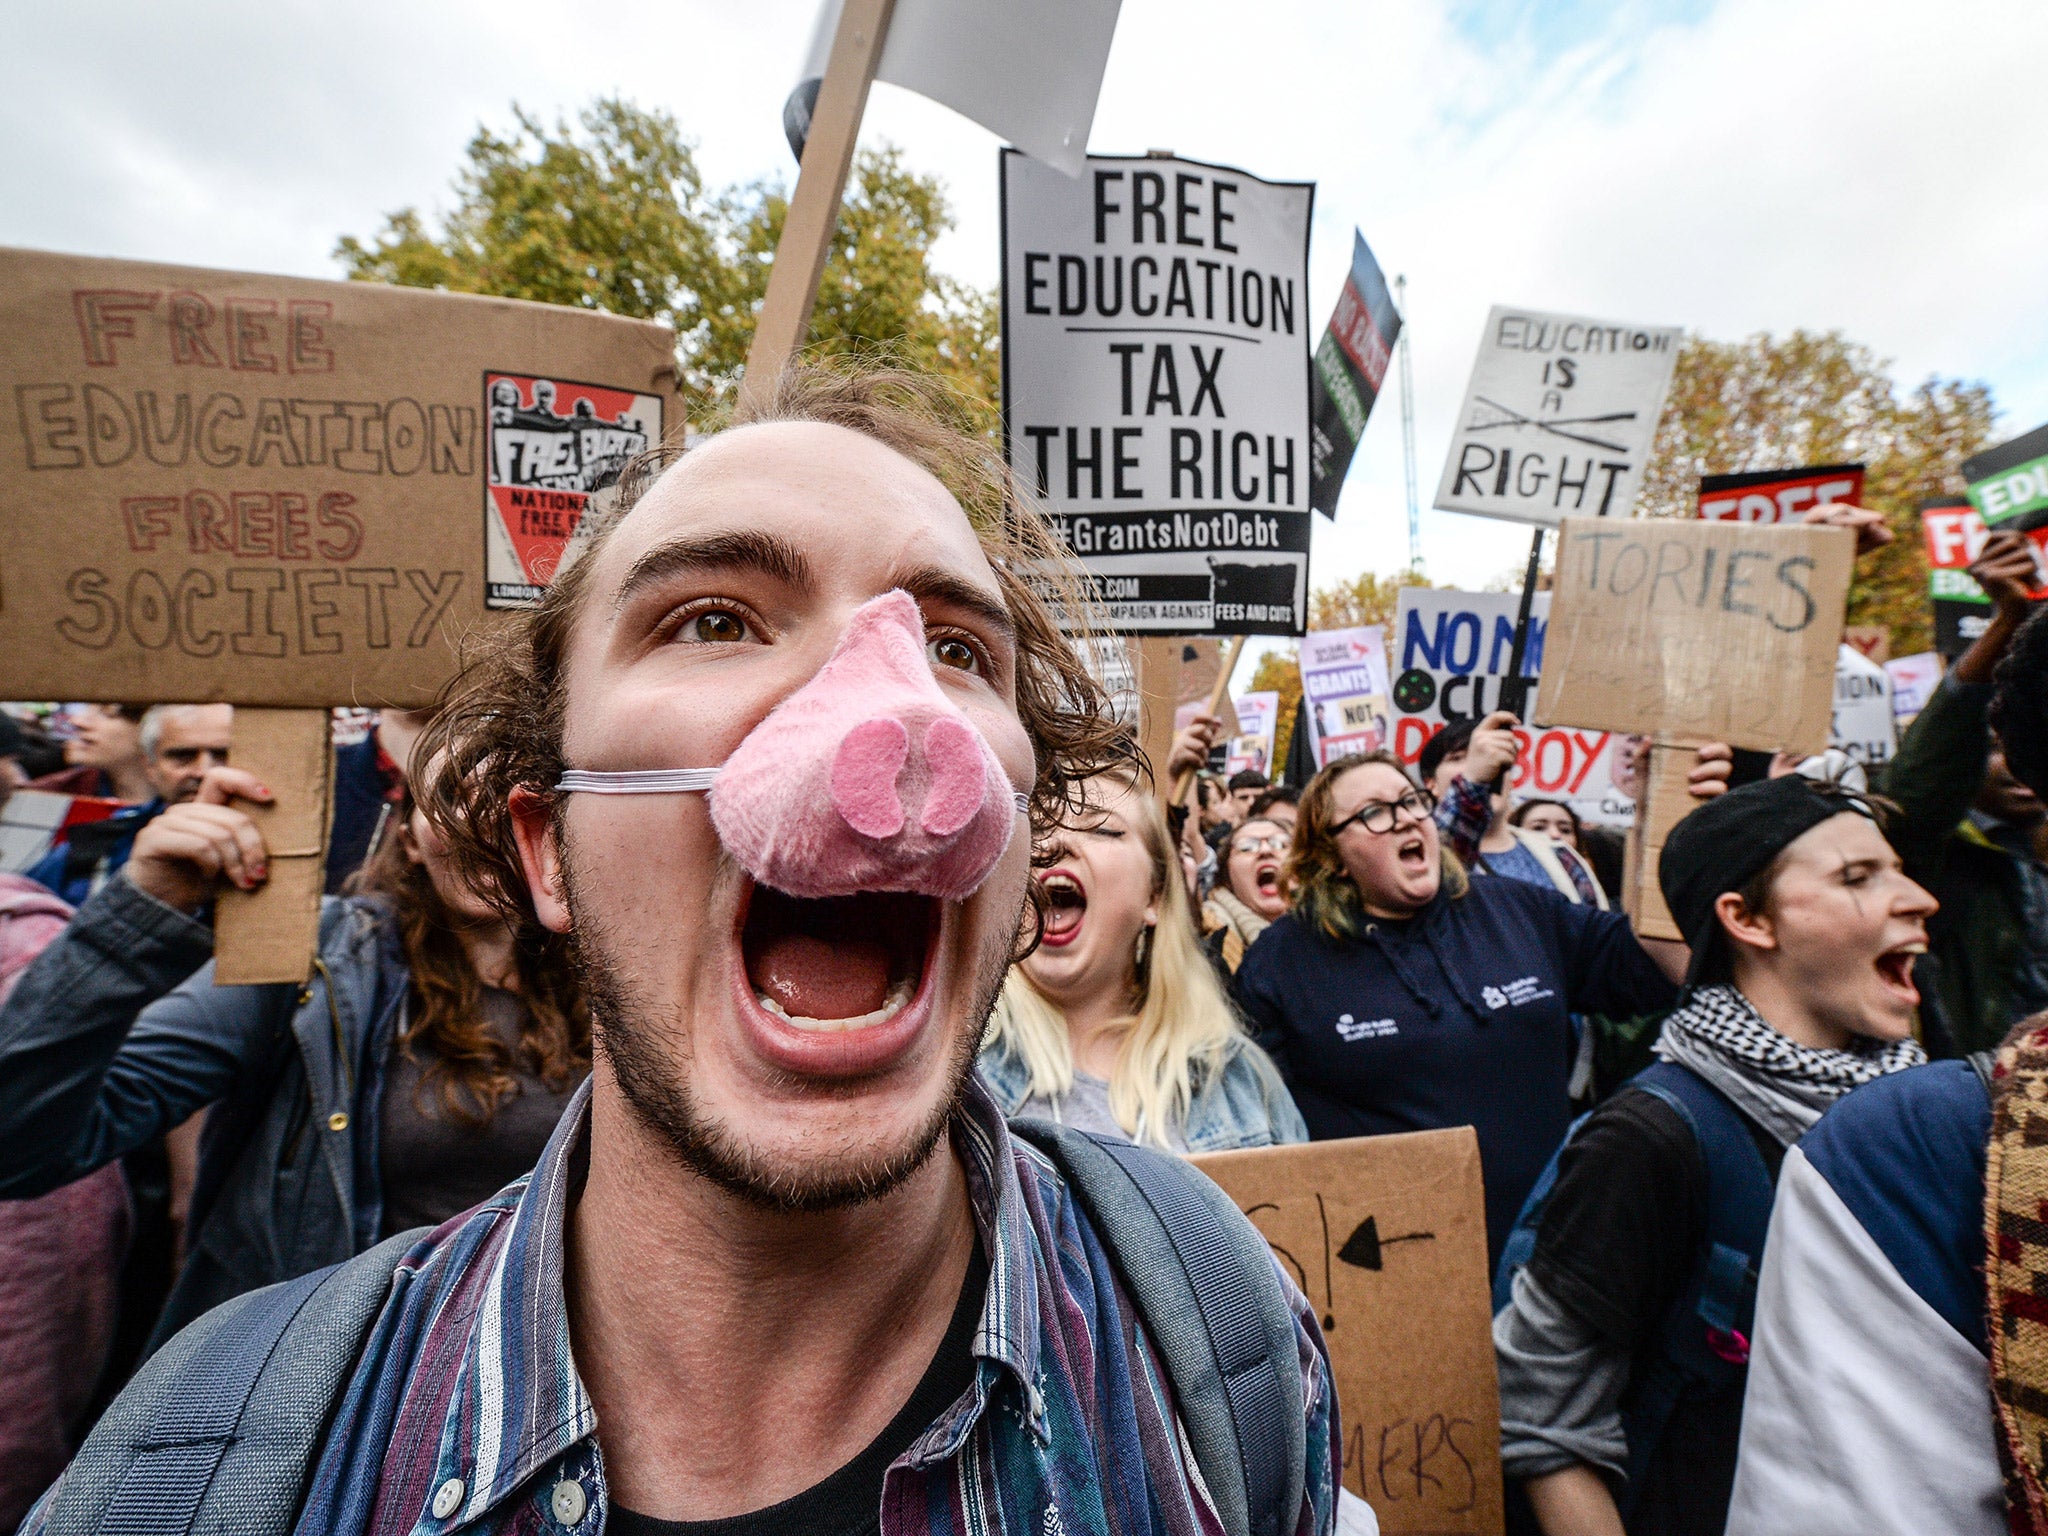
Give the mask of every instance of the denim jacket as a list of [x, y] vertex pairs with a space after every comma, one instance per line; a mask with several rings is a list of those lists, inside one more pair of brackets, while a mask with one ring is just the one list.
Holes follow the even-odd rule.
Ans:
[[226, 1298], [349, 1258], [376, 1242], [383, 1217], [376, 1141], [390, 1036], [408, 986], [402, 955], [381, 904], [356, 897], [323, 902], [317, 958], [306, 985], [215, 986], [210, 928], [116, 878], [93, 896], [26, 972], [0, 1015], [0, 1198], [32, 1197], [72, 1182], [158, 1137], [211, 1104], [188, 1225], [188, 1256], [158, 1326], [157, 1343]]
[[[1222, 1071], [1199, 1084], [1181, 1132], [1191, 1154], [1306, 1142], [1310, 1138], [1304, 1121], [1276, 1070], [1260, 1048], [1247, 1038], [1234, 1039]], [[1005, 1117], [1014, 1116], [1032, 1094], [1028, 1070], [1001, 1040], [992, 1040], [983, 1046], [978, 1061], [978, 1071]]]

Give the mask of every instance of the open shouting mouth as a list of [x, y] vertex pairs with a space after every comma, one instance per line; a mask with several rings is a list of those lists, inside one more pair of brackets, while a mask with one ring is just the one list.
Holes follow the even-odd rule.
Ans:
[[870, 892], [820, 899], [796, 898], [757, 883], [749, 891], [738, 939], [744, 978], [744, 1010], [770, 1056], [790, 1070], [853, 1072], [879, 1069], [908, 1047], [929, 1014], [944, 905], [935, 898], [909, 893]]
[[1918, 1006], [1920, 994], [1911, 976], [1913, 963], [1918, 956], [1927, 953], [1928, 945], [1924, 938], [1917, 938], [1897, 945], [1879, 955], [1873, 963], [1882, 985], [1909, 1006]]
[[1072, 871], [1063, 867], [1052, 870], [1040, 877], [1040, 886], [1044, 901], [1044, 924], [1040, 942], [1043, 947], [1058, 949], [1071, 944], [1079, 935], [1087, 905], [1086, 889]]
[[1395, 853], [1398, 867], [1404, 874], [1419, 875], [1427, 872], [1429, 864], [1427, 842], [1420, 830], [1410, 830], [1401, 835], [1395, 847]]

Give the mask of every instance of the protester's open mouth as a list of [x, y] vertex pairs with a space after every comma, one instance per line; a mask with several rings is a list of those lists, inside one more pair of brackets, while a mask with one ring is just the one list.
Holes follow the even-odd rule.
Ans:
[[905, 893], [867, 893], [828, 899], [798, 899], [758, 884], [752, 891], [741, 935], [742, 957], [755, 1002], [769, 1014], [801, 1031], [852, 1032], [887, 1023], [899, 1014], [919, 991], [938, 926], [939, 904], [934, 898]]
[[1420, 873], [1427, 869], [1427, 852], [1425, 840], [1418, 832], [1402, 838], [1395, 850], [1398, 864], [1403, 871], [1409, 873]]
[[1040, 877], [1040, 887], [1044, 902], [1044, 922], [1040, 944], [1054, 948], [1064, 947], [1078, 937], [1087, 905], [1086, 891], [1077, 878], [1066, 869], [1055, 869]]
[[1263, 860], [1255, 866], [1254, 875], [1256, 886], [1262, 894], [1278, 894], [1281, 882], [1281, 866], [1276, 862]]
[[1873, 963], [1881, 982], [1910, 1005], [1916, 1006], [1920, 1000], [1920, 994], [1912, 979], [1911, 970], [1916, 957], [1927, 952], [1926, 940], [1916, 939], [1896, 946], [1880, 955]]

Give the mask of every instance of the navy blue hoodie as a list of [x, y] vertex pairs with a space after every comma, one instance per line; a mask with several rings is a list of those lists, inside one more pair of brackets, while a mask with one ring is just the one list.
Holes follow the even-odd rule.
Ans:
[[1254, 1035], [1278, 1065], [1315, 1140], [1474, 1125], [1482, 1155], [1490, 1261], [1497, 1253], [1532, 1185], [1570, 1125], [1568, 1083], [1573, 1047], [1570, 1012], [1629, 1017], [1672, 1007], [1677, 990], [1636, 942], [1624, 915], [1572, 903], [1556, 892], [1512, 879], [1482, 879], [1456, 900], [1442, 893], [1411, 920], [1395, 923], [1369, 919], [1358, 941], [1333, 940], [1290, 912], [1275, 921], [1249, 949], [1235, 977], [1234, 991]]

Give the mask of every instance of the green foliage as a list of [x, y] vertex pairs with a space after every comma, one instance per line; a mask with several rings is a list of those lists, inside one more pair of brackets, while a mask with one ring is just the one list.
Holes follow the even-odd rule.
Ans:
[[[787, 208], [785, 191], [767, 180], [707, 193], [691, 147], [671, 115], [607, 97], [551, 127], [515, 106], [516, 131], [507, 137], [479, 128], [455, 182], [456, 204], [436, 234], [416, 209], [397, 210], [369, 243], [346, 235], [334, 251], [350, 278], [533, 300], [666, 321], [678, 332], [679, 366], [693, 420], [725, 401], [742, 371]], [[809, 338], [815, 353], [884, 358], [938, 374], [954, 383], [968, 417], [988, 431], [997, 423], [998, 321], [995, 297], [933, 271], [929, 252], [954, 221], [939, 180], [907, 170], [897, 149], [860, 152], [845, 195]]]
[[1637, 510], [1641, 516], [1694, 516], [1700, 475], [1845, 462], [1866, 464], [1864, 503], [1885, 514], [1896, 538], [1885, 550], [1859, 561], [1850, 593], [1848, 623], [1888, 626], [1894, 655], [1923, 651], [1932, 646], [1924, 547], [1916, 514], [1920, 500], [1963, 490], [1958, 464], [1990, 440], [1995, 407], [1987, 385], [1931, 378], [1901, 398], [1889, 374], [1889, 363], [1835, 332], [1819, 334], [1796, 330], [1782, 339], [1760, 334], [1733, 344], [1689, 336], [1680, 354]]

